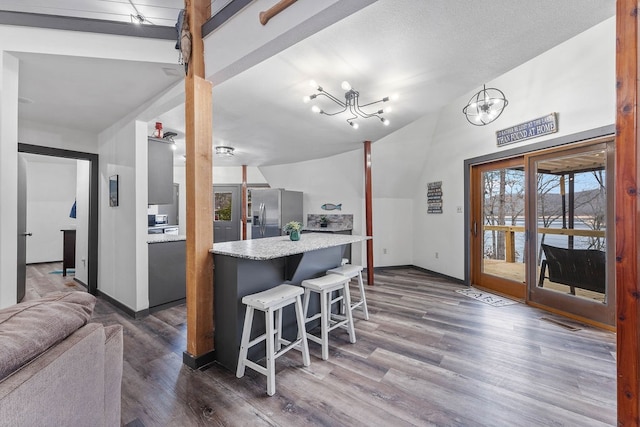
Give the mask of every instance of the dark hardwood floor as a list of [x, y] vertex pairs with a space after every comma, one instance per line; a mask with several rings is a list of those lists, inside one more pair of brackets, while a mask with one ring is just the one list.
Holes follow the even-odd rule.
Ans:
[[[265, 377], [249, 370], [243, 379], [215, 364], [202, 371], [192, 371], [181, 363], [186, 339], [185, 305], [173, 307], [135, 321], [101, 299], [96, 306], [93, 321], [108, 324], [121, 323], [124, 327], [124, 371], [122, 389], [122, 424], [129, 426], [193, 426], [208, 425], [231, 426], [342, 426], [430, 426], [612, 426], [616, 424], [616, 400], [615, 334], [580, 324], [521, 304], [493, 307], [453, 292], [463, 286], [414, 269], [389, 269], [376, 274], [375, 286], [366, 288], [371, 318], [368, 322], [356, 311], [357, 344], [350, 344], [345, 330], [332, 332], [330, 360], [321, 361], [319, 344], [311, 343], [312, 365], [304, 369], [299, 352], [291, 351], [277, 360], [276, 395], [267, 398]], [[28, 277], [36, 277], [39, 293], [46, 289], [71, 289], [59, 275], [44, 273], [47, 265], [39, 265]], [[52, 264], [50, 270], [61, 269]]]

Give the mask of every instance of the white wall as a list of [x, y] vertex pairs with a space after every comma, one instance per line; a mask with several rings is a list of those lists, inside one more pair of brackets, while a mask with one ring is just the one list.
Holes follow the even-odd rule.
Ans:
[[27, 239], [26, 264], [43, 262], [62, 261], [63, 257], [63, 243], [62, 229], [76, 229], [76, 219], [70, 218], [69, 214], [76, 197], [76, 185], [77, 173], [75, 160], [51, 158], [36, 155], [27, 157], [27, 231], [33, 234]]
[[[214, 185], [223, 184], [242, 184], [242, 167], [238, 166], [234, 167], [224, 166], [218, 166], [214, 155], [213, 168], [212, 167], [213, 174], [212, 180]], [[266, 179], [257, 167], [249, 166], [247, 168], [247, 184], [260, 184], [267, 183]]]
[[20, 120], [19, 124], [18, 135], [19, 142], [23, 143], [90, 153], [98, 153], [98, 139], [96, 134], [80, 130], [68, 128], [24, 120]]
[[17, 154], [18, 128], [17, 124], [18, 108], [18, 85], [19, 63], [17, 59], [9, 53], [0, 51], [0, 200], [3, 200], [0, 204], [0, 308], [17, 303], [17, 256], [17, 165], [18, 159]]
[[[321, 208], [324, 203], [342, 204], [342, 210], [330, 212], [340, 214], [354, 214], [353, 235], [366, 235], [364, 199], [364, 148], [358, 150], [326, 158], [286, 165], [262, 167], [261, 170], [271, 186], [304, 192], [304, 219], [309, 214], [326, 214]], [[384, 143], [372, 143], [372, 189], [374, 266], [408, 265], [412, 263], [412, 246], [413, 234], [408, 224], [412, 224], [413, 212], [413, 200], [408, 197], [379, 197], [380, 193], [392, 193], [384, 179], [395, 181], [397, 175], [406, 176], [401, 164], [405, 157], [400, 154], [394, 157], [399, 164], [384, 158], [384, 154], [376, 156], [377, 151], [384, 151]], [[365, 243], [352, 245], [352, 263], [364, 265], [366, 261]], [[399, 180], [397, 190], [399, 194], [412, 182], [408, 180]]]
[[[473, 93], [454, 100], [442, 110], [435, 130], [431, 136], [423, 134], [418, 122], [406, 128], [405, 137], [423, 140], [430, 148], [420, 177], [414, 188], [413, 251], [413, 264], [431, 270], [457, 278], [464, 279], [464, 214], [456, 213], [456, 206], [464, 206], [463, 160], [499, 151], [496, 147], [495, 131], [555, 112], [559, 112], [559, 133], [518, 143], [520, 146], [613, 124], [615, 120], [615, 17], [606, 21], [488, 83], [486, 87], [499, 87], [506, 95], [510, 103], [499, 119], [486, 126], [478, 127], [468, 124], [460, 111]], [[426, 184], [433, 181], [443, 181], [443, 215], [427, 215]], [[435, 251], [439, 251], [439, 259], [435, 258]], [[516, 145], [504, 147], [508, 150]]]
[[88, 233], [89, 211], [90, 185], [90, 162], [86, 160], [76, 160], [77, 177], [76, 182], [76, 246], [75, 279], [86, 285], [88, 284]]
[[[320, 208], [324, 203], [342, 204], [342, 210], [330, 212], [341, 214], [354, 214], [353, 234], [360, 235], [365, 234], [363, 197], [364, 183], [364, 161], [363, 150], [357, 150], [327, 158], [285, 165], [260, 167], [260, 170], [271, 187], [303, 192], [303, 215], [306, 221], [307, 214], [318, 214], [327, 213]], [[362, 263], [364, 242], [361, 246], [355, 243], [352, 247], [352, 258], [354, 263]]]
[[[133, 310], [137, 311], [148, 308], [148, 257], [146, 244], [147, 230], [147, 148], [146, 122], [132, 121], [128, 123], [118, 123], [100, 134], [99, 202], [100, 234], [98, 284], [99, 290]], [[109, 207], [109, 178], [114, 175], [118, 175], [119, 183], [119, 207]]]

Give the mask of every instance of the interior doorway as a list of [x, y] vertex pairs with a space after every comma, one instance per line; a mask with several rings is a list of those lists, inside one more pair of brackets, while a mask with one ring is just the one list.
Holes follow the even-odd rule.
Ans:
[[241, 209], [242, 205], [241, 198], [241, 185], [213, 185], [214, 216], [213, 220], [214, 226], [214, 240], [216, 243], [240, 240], [240, 229]]
[[[98, 172], [98, 155], [94, 154], [28, 144], [18, 143], [18, 152], [69, 159], [84, 160], [88, 161], [88, 199], [87, 204], [88, 208], [87, 223], [87, 248], [86, 265], [87, 273], [86, 284], [88, 292], [95, 295], [97, 291], [98, 247], [98, 181], [99, 177]], [[27, 265], [23, 264], [26, 260], [26, 255], [22, 254], [18, 254], [18, 267], [19, 271], [23, 271], [23, 276], [26, 280], [25, 269]], [[20, 188], [24, 185], [19, 178], [18, 187], [18, 192], [24, 194], [24, 188]], [[19, 234], [28, 234], [27, 230], [18, 230]], [[18, 283], [18, 289], [24, 289], [24, 283]], [[24, 248], [19, 247], [20, 250], [26, 250], [26, 244]], [[72, 206], [69, 207], [71, 213]], [[62, 236], [59, 241], [62, 242]]]
[[468, 245], [469, 251], [469, 283], [503, 294], [522, 299], [531, 304], [581, 320], [607, 327], [615, 327], [614, 244], [606, 230], [613, 230], [613, 193], [614, 141], [612, 136], [579, 142], [469, 165], [468, 185], [469, 203]]

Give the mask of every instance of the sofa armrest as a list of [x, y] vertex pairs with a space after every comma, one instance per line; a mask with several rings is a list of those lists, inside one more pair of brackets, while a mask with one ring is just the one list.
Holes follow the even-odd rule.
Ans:
[[105, 330], [101, 324], [87, 324], [0, 382], [0, 419], [4, 425], [19, 426], [41, 425], [44, 420], [53, 425], [87, 425], [96, 426], [103, 425], [105, 398]]
[[121, 325], [114, 325], [104, 327], [105, 337], [105, 360], [104, 371], [105, 385], [104, 394], [105, 426], [119, 426], [121, 419], [121, 387], [123, 367], [123, 329]]

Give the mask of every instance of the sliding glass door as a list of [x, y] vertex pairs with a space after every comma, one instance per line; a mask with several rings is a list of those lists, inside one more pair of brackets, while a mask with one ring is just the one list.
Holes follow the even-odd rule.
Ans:
[[607, 262], [614, 249], [608, 231], [613, 231], [613, 207], [612, 174], [613, 142], [597, 142], [572, 147], [549, 150], [543, 153], [526, 156], [528, 178], [527, 207], [529, 237], [528, 246], [530, 257], [527, 297], [530, 302], [605, 324], [614, 325], [614, 302], [613, 263]]
[[472, 169], [472, 222], [470, 226], [471, 234], [472, 258], [471, 263], [472, 281], [475, 285], [518, 298], [525, 298], [526, 260], [524, 234], [525, 206], [524, 202], [525, 186], [525, 179], [523, 157], [515, 158], [477, 166]]
[[529, 303], [576, 318], [611, 326], [615, 325], [614, 246], [608, 232], [613, 233], [613, 149], [613, 138], [573, 144], [494, 162], [471, 166], [470, 196], [471, 208], [470, 222], [470, 268], [472, 284], [502, 294], [525, 300]]

